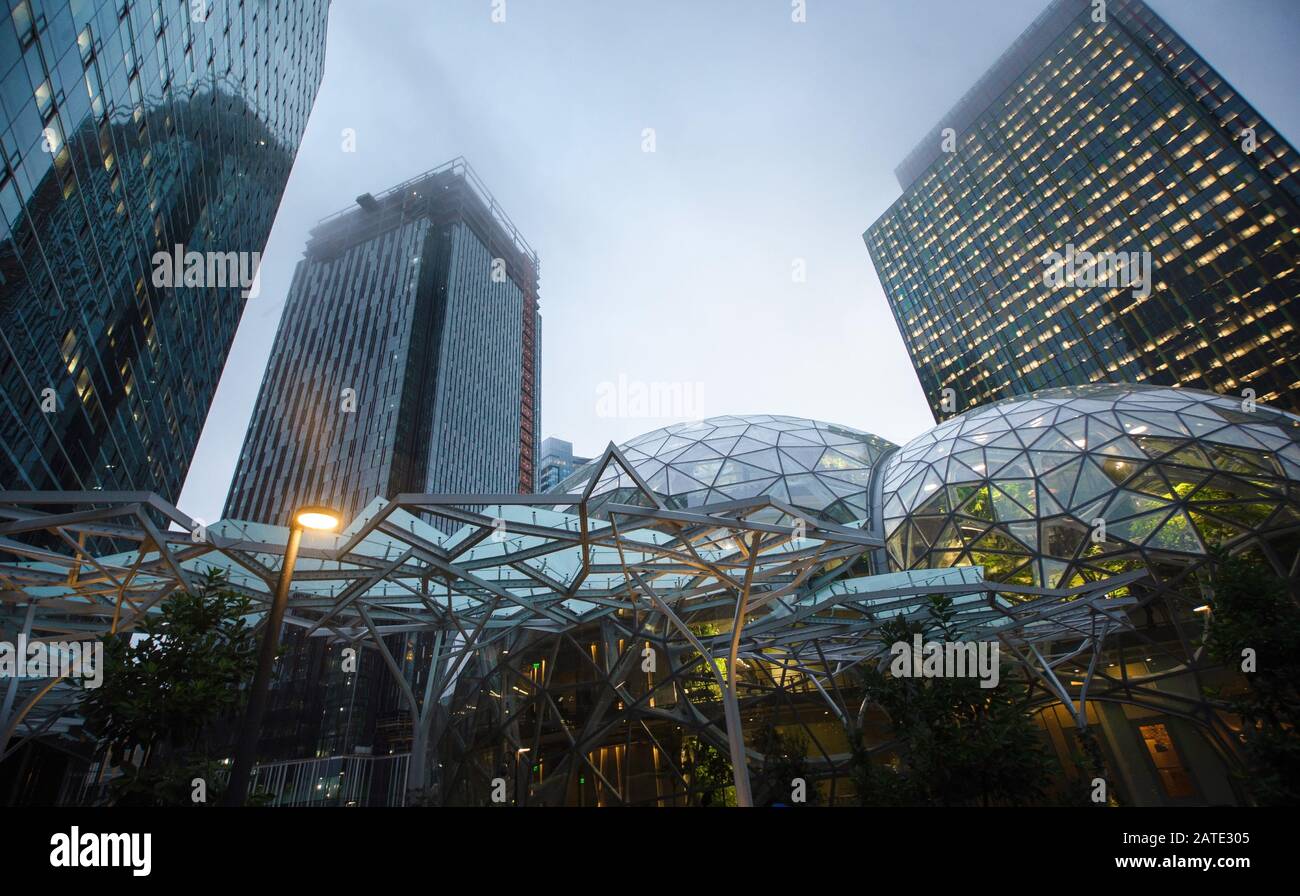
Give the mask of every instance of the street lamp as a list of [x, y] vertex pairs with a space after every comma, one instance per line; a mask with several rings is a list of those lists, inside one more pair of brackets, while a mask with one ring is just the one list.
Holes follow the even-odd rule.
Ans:
[[333, 532], [340, 524], [340, 515], [327, 507], [311, 506], [302, 508], [293, 515], [281, 569], [271, 607], [262, 636], [258, 663], [226, 790], [222, 802], [225, 806], [242, 806], [245, 802], [268, 692], [282, 624], [302, 535], [306, 529], [323, 532]]

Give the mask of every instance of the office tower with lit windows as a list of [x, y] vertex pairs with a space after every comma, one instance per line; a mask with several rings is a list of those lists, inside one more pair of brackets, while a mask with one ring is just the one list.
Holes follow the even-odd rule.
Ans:
[[329, 0], [283, 0], [274, 4], [213, 0], [200, 8], [186, 0], [10, 0], [0, 5], [0, 489], [147, 490], [177, 500], [250, 290], [227, 278], [158, 285], [155, 254], [181, 252], [236, 259], [249, 271], [264, 248], [323, 73]]
[[[1054, 386], [1123, 381], [1195, 387], [1227, 394], [1251, 394], [1284, 409], [1300, 411], [1300, 159], [1294, 148], [1172, 29], [1139, 0], [1110, 0], [1101, 22], [1089, 0], [1054, 0], [896, 170], [904, 193], [863, 236], [930, 405], [939, 419], [989, 401]], [[1149, 280], [1144, 286], [1137, 269], [1093, 268], [1103, 283], [1047, 275], [1084, 251], [1095, 258], [1114, 253], [1149, 253]]]
[[363, 194], [354, 205], [317, 225], [296, 270], [227, 501], [225, 517], [284, 525], [295, 508], [326, 503], [349, 521], [374, 499], [404, 493], [516, 493], [533, 491], [539, 399], [538, 261], [535, 254], [462, 158], [377, 195]]
[[590, 462], [591, 458], [574, 456], [572, 443], [558, 438], [550, 437], [543, 440], [540, 451], [538, 492], [546, 492], [551, 490], [580, 467]]

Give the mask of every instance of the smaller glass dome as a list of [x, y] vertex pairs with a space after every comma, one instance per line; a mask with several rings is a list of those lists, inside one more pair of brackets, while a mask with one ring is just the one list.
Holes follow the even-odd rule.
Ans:
[[[868, 496], [873, 465], [895, 445], [876, 436], [847, 427], [803, 418], [771, 415], [717, 416], [696, 422], [674, 424], [636, 437], [619, 448], [644, 483], [670, 507], [681, 508], [766, 495], [835, 522], [847, 523], [868, 518]], [[637, 488], [621, 471], [607, 469], [593, 492], [608, 501], [636, 503]], [[597, 468], [598, 460], [583, 467], [553, 489], [553, 493], [580, 493]]]

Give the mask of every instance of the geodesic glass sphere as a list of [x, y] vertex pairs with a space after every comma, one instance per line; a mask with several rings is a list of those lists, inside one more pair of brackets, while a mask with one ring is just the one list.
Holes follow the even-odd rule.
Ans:
[[1046, 390], [982, 407], [953, 418], [908, 443], [886, 461], [882, 504], [887, 549], [892, 564], [901, 569], [974, 564], [984, 566], [990, 580], [1065, 588], [1167, 558], [1203, 557], [1207, 548], [1294, 530], [1300, 522], [1300, 418], [1260, 406], [1251, 410], [1240, 400], [1191, 390], [1129, 385], [1097, 385]]
[[[868, 515], [868, 497], [873, 465], [894, 445], [882, 438], [847, 427], [803, 418], [769, 415], [717, 416], [696, 422], [675, 424], [641, 435], [619, 447], [640, 478], [671, 508], [683, 508], [766, 495], [822, 517], [844, 523], [865, 519]], [[615, 469], [606, 469], [592, 494], [610, 502], [632, 502], [638, 492], [628, 476]], [[585, 465], [552, 491], [572, 494], [582, 492], [598, 463]]]

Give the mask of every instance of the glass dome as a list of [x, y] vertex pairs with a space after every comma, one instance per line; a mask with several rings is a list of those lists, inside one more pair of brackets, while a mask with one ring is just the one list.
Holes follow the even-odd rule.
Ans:
[[[845, 523], [866, 519], [873, 464], [895, 445], [879, 437], [844, 426], [795, 417], [769, 415], [717, 416], [696, 422], [676, 424], [641, 435], [619, 447], [632, 468], [669, 507], [682, 508], [765, 495], [833, 521]], [[615, 468], [607, 468], [593, 492], [608, 501], [636, 503], [638, 493], [630, 478]], [[557, 486], [553, 493], [581, 493], [600, 462], [592, 461]]]
[[1197, 391], [1149, 386], [1098, 385], [1047, 390], [981, 407], [943, 423], [902, 447], [888, 459], [883, 472], [884, 530], [891, 564], [901, 569], [974, 564], [984, 566], [991, 580], [1064, 588], [1165, 559], [1203, 557], [1210, 545], [1234, 545], [1300, 524], [1300, 417]]

